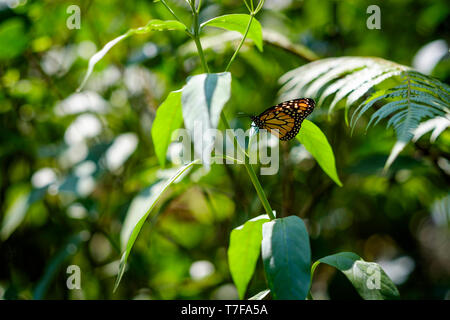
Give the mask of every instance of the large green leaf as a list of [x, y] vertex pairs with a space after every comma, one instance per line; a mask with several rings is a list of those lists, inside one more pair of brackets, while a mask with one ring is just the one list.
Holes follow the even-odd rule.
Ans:
[[181, 98], [182, 92], [180, 90], [171, 92], [163, 103], [158, 107], [152, 127], [152, 137], [155, 150], [157, 156], [161, 166], [164, 167], [166, 158], [167, 149], [171, 141], [172, 133], [181, 126], [183, 120], [182, 117]]
[[267, 215], [262, 215], [246, 222], [246, 223], [232, 230], [230, 237], [230, 243], [228, 251], [228, 259], [231, 275], [238, 291], [240, 299], [244, 298], [248, 283], [249, 283], [253, 275], [260, 252], [262, 236], [262, 224], [270, 220]]
[[205, 133], [210, 129], [216, 129], [218, 125], [222, 109], [230, 97], [231, 85], [231, 75], [228, 71], [223, 73], [212, 73], [196, 75], [189, 78], [186, 85], [182, 88], [182, 110], [185, 126], [190, 131], [193, 138], [195, 152], [200, 156], [204, 165], [209, 165], [213, 145], [210, 140], [211, 136]]
[[169, 180], [165, 181], [163, 180], [151, 186], [148, 190], [144, 190], [138, 197], [140, 199], [134, 199], [127, 213], [121, 233], [121, 240], [122, 246], [125, 250], [122, 255], [120, 262], [119, 270], [114, 289], [115, 292], [124, 273], [128, 257], [136, 239], [145, 221], [156, 205], [157, 201], [168, 188], [181, 176], [194, 165], [199, 163], [199, 160], [194, 160], [179, 169]]
[[[213, 18], [201, 24], [202, 28], [206, 26], [222, 28], [227, 30], [240, 32], [243, 36], [244, 35], [248, 25], [251, 16], [247, 14], [230, 14]], [[247, 37], [253, 40], [260, 51], [262, 51], [263, 47], [263, 40], [261, 24], [254, 18], [253, 18]]]
[[334, 181], [340, 186], [342, 186], [342, 184], [337, 173], [334, 154], [332, 149], [324, 133], [312, 122], [308, 120], [304, 120], [301, 128], [299, 133], [296, 138], [300, 141], [316, 160], [325, 173]]
[[108, 51], [118, 43], [123, 40], [135, 34], [143, 34], [152, 31], [178, 30], [182, 31], [186, 31], [186, 26], [178, 21], [172, 20], [162, 21], [164, 20], [153, 19], [148, 22], [145, 26], [134, 29], [130, 29], [124, 34], [110, 41], [99, 51], [94, 54], [89, 60], [88, 69], [84, 78], [82, 82], [77, 91], [79, 91], [83, 88], [92, 72], [93, 72], [94, 66], [105, 56]]
[[309, 289], [310, 281], [310, 262], [311, 256], [309, 238], [306, 228], [302, 220], [296, 216], [289, 216], [285, 218], [276, 219], [263, 224], [262, 256], [266, 276], [273, 299], [293, 300], [295, 299], [304, 300], [306, 297]]
[[399, 292], [394, 284], [378, 263], [366, 262], [360, 258], [357, 254], [350, 252], [342, 252], [336, 254], [324, 257], [314, 263], [311, 269], [311, 279], [316, 268], [320, 263], [324, 263], [334, 267], [341, 271], [349, 280], [361, 296], [363, 298], [367, 300], [378, 300], [395, 299], [399, 298]]

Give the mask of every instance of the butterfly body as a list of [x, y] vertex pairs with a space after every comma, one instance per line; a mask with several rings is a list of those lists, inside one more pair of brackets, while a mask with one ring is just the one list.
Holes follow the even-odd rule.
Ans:
[[251, 119], [258, 128], [267, 130], [278, 137], [281, 140], [285, 141], [293, 139], [298, 133], [301, 127], [301, 124], [308, 115], [312, 113], [315, 105], [315, 100], [308, 98], [302, 98], [300, 99], [296, 99], [283, 102], [264, 111], [258, 116], [251, 116]]

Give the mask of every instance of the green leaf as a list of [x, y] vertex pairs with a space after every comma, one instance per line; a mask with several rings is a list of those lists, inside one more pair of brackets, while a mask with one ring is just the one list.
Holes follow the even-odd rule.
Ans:
[[342, 184], [337, 173], [334, 154], [332, 149], [324, 133], [312, 122], [308, 120], [304, 120], [301, 128], [299, 133], [296, 138], [300, 141], [316, 160], [325, 173], [337, 184], [342, 187]]
[[199, 160], [195, 160], [182, 167], [167, 181], [163, 180], [152, 185], [148, 190], [144, 190], [138, 197], [138, 199], [134, 199], [127, 213], [121, 233], [121, 240], [122, 248], [125, 248], [120, 261], [119, 271], [114, 288], [114, 292], [116, 290], [125, 271], [126, 263], [131, 250], [138, 235], [145, 221], [154, 208], [157, 202], [165, 191], [183, 175], [189, 169], [194, 165], [199, 163]]
[[266, 289], [258, 293], [250, 298], [248, 299], [251, 300], [269, 300], [270, 298], [270, 289]]
[[253, 275], [260, 252], [262, 236], [262, 224], [270, 220], [267, 215], [262, 215], [246, 222], [246, 223], [232, 230], [230, 237], [230, 245], [228, 251], [228, 258], [231, 275], [238, 291], [240, 299], [244, 298], [248, 283], [249, 283]]
[[77, 91], [81, 91], [81, 90], [85, 85], [89, 77], [93, 71], [94, 67], [106, 54], [109, 50], [122, 40], [127, 38], [135, 34], [143, 34], [152, 31], [177, 30], [186, 31], [186, 26], [178, 21], [172, 20], [162, 21], [164, 20], [153, 19], [148, 22], [146, 26], [128, 30], [126, 33], [114, 39], [109, 42], [99, 51], [92, 56], [89, 61], [88, 69], [84, 78], [82, 82]]
[[196, 75], [189, 78], [186, 85], [182, 88], [182, 110], [185, 126], [190, 131], [193, 138], [194, 146], [194, 150], [196, 154], [201, 155], [202, 162], [207, 166], [209, 165], [213, 145], [210, 141], [210, 136], [203, 133], [210, 129], [216, 129], [218, 126], [220, 115], [225, 104], [230, 99], [231, 83], [231, 75], [228, 71], [223, 73], [212, 73]]
[[415, 142], [426, 133], [431, 131], [432, 133], [430, 137], [430, 143], [434, 143], [441, 133], [445, 130], [450, 127], [450, 114], [446, 117], [439, 117], [432, 119], [426, 121], [420, 124], [414, 132], [413, 142]]
[[[251, 16], [247, 14], [230, 14], [217, 17], [207, 21], [201, 24], [201, 28], [206, 26], [222, 28], [231, 31], [236, 31], [244, 35]], [[260, 23], [254, 17], [248, 33], [247, 37], [253, 40], [260, 51], [264, 50], [263, 49], [263, 43], [262, 28]]]
[[160, 163], [161, 167], [165, 166], [166, 155], [168, 147], [171, 141], [172, 132], [181, 127], [183, 121], [182, 116], [181, 98], [182, 92], [179, 90], [177, 91], [170, 92], [165, 101], [158, 107], [151, 131], [156, 154]]
[[147, 212], [149, 207], [156, 202], [161, 195], [161, 191], [166, 181], [164, 180], [158, 180], [151, 185], [140, 192], [133, 198], [127, 211], [125, 220], [124, 220], [120, 235], [121, 250], [126, 249], [128, 243], [131, 235], [142, 217], [144, 216], [148, 217]]
[[357, 254], [350, 252], [342, 252], [333, 255], [327, 256], [315, 262], [311, 269], [311, 279], [316, 268], [320, 263], [324, 263], [334, 267], [341, 271], [349, 280], [363, 299], [370, 300], [374, 300], [399, 299], [399, 292], [394, 284], [378, 263], [366, 262], [360, 258]]
[[309, 238], [306, 228], [302, 220], [296, 216], [287, 216], [289, 217], [272, 220], [263, 224], [262, 256], [266, 276], [273, 299], [291, 300], [294, 299], [304, 300], [308, 292], [310, 281], [310, 264], [311, 256]]

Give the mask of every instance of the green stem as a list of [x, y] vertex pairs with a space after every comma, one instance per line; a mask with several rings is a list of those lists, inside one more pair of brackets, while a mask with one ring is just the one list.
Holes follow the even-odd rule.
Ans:
[[176, 20], [184, 24], [176, 15], [174, 12], [167, 4], [164, 0], [160, 0], [161, 2], [171, 14]]
[[167, 4], [164, 0], [160, 0], [166, 8], [176, 20], [180, 22], [186, 27], [185, 32], [189, 37], [193, 38], [193, 34], [189, 31], [185, 23], [179, 18], [177, 16], [174, 12]]
[[274, 220], [276, 218], [273, 213], [273, 211], [270, 205], [262, 187], [251, 164], [247, 163], [244, 163], [245, 166], [252, 182], [262, 203], [267, 215], [269, 216], [270, 220]]
[[196, 12], [199, 13], [201, 7], [202, 1], [203, 0], [199, 0], [198, 6], [197, 7]]
[[[233, 139], [236, 141], [237, 145], [241, 152], [245, 155], [245, 159], [244, 164], [252, 182], [267, 214], [271, 220], [275, 220], [275, 216], [262, 187], [252, 166], [248, 163], [248, 159], [247, 155], [240, 145], [235, 136], [233, 134]], [[209, 73], [209, 69], [205, 59], [203, 51], [199, 37], [199, 33], [200, 27], [198, 19], [198, 10], [196, 10], [194, 1], [190, 1], [190, 3], [193, 15], [193, 31], [191, 34], [193, 39], [196, 45], [197, 49], [203, 68], [205, 72]], [[231, 59], [225, 71], [226, 72], [230, 66], [243, 44], [248, 33], [253, 19], [254, 14], [252, 12], [246, 31], [242, 40], [234, 54]], [[221, 118], [225, 125], [227, 130], [230, 128], [229, 124], [223, 112], [221, 114]]]
[[[235, 141], [240, 152], [244, 155], [245, 159], [244, 161], [244, 165], [255, 188], [266, 213], [272, 221], [276, 218], [266, 196], [262, 187], [251, 164], [249, 163], [247, 154], [245, 152], [242, 147], [239, 143], [234, 135], [231, 135], [231, 138]], [[231, 128], [223, 112], [221, 114], [221, 119], [227, 129]]]
[[246, 0], [244, 0], [244, 2], [249, 12], [252, 12], [252, 10], [249, 6]]
[[200, 26], [198, 18], [198, 14], [199, 14], [195, 7], [195, 2], [191, 0], [191, 7], [193, 15], [193, 38], [197, 49], [204, 72], [209, 73], [209, 68], [206, 61], [201, 44], [199, 34]]
[[204, 72], [209, 73], [209, 68], [206, 62], [203, 51], [200, 41], [199, 37], [195, 35], [194, 36], [194, 41], [196, 45], [197, 49], [202, 65]]
[[250, 18], [243, 37], [236, 50], [230, 60], [225, 70], [226, 73], [229, 69], [231, 65], [241, 48], [247, 36], [251, 26], [252, 21], [254, 17], [254, 15], [252, 12], [250, 15]]

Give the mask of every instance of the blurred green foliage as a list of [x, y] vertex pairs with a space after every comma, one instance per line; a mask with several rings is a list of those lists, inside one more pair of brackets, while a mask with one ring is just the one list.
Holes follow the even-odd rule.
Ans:
[[[0, 5], [0, 222], [0, 299], [202, 299], [238, 297], [228, 269], [227, 251], [231, 229], [264, 212], [243, 166], [213, 165], [208, 175], [199, 168], [172, 187], [158, 203], [155, 217], [144, 224], [129, 259], [128, 269], [117, 291], [112, 294], [120, 257], [120, 234], [127, 211], [138, 195], [145, 195], [149, 187], [173, 173], [170, 154], [166, 170], [161, 170], [153, 144], [151, 129], [157, 108], [171, 91], [181, 88], [189, 75], [201, 72], [201, 65], [191, 41], [181, 32], [154, 32], [129, 38], [114, 47], [97, 65], [83, 93], [75, 93], [87, 69], [88, 59], [108, 42], [130, 29], [143, 26], [151, 19], [173, 19], [161, 3], [148, 1], [74, 1], [81, 7], [81, 28], [70, 30], [66, 27], [68, 1], [22, 1], [4, 1]], [[280, 217], [295, 214], [304, 219], [311, 237], [313, 260], [341, 251], [353, 251], [366, 260], [379, 262], [396, 284], [403, 299], [448, 299], [450, 295], [450, 247], [449, 234], [450, 212], [450, 132], [445, 130], [432, 145], [428, 134], [407, 147], [385, 175], [381, 171], [395, 140], [395, 132], [378, 125], [363, 133], [369, 117], [363, 117], [352, 136], [341, 111], [335, 111], [329, 120], [326, 108], [316, 110], [310, 117], [325, 133], [334, 151], [342, 187], [338, 187], [322, 170], [297, 141], [283, 145], [279, 175], [260, 177], [270, 202]], [[265, 38], [263, 52], [258, 51], [252, 42], [247, 42], [229, 70], [233, 75], [231, 99], [224, 109], [234, 128], [249, 128], [250, 120], [234, 116], [239, 112], [256, 114], [277, 102], [280, 75], [317, 57], [344, 56], [376, 56], [411, 66], [416, 53], [424, 46], [440, 38], [449, 43], [449, 7], [446, 1], [405, 0], [389, 1], [312, 1], [268, 0], [258, 16]], [[315, 298], [358, 298], [356, 292], [340, 273], [325, 265], [316, 270], [312, 290]], [[211, 28], [202, 40], [211, 72], [223, 71], [239, 38]], [[236, 0], [204, 1], [200, 23], [222, 14], [246, 12], [244, 2]], [[381, 30], [368, 30], [366, 7], [375, 3], [381, 7]], [[267, 287], [260, 259], [247, 294], [248, 298]], [[67, 290], [67, 267], [73, 264], [81, 267], [81, 290]], [[448, 54], [430, 72], [444, 82], [450, 82], [450, 66]], [[191, 19], [185, 0], [169, 1], [183, 22]]]

